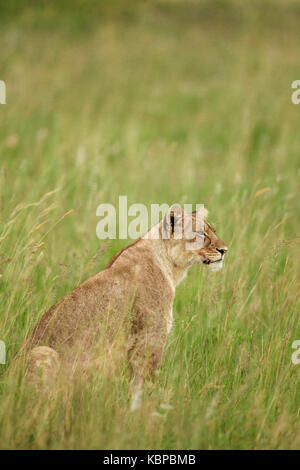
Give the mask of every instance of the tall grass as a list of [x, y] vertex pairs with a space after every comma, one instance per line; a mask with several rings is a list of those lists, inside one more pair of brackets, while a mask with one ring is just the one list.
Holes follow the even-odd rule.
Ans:
[[[109, 7], [106, 2], [75, 1], [70, 8], [68, 1], [29, 6], [19, 2], [2, 5], [0, 79], [6, 81], [7, 105], [1, 105], [0, 150], [0, 337], [7, 345], [7, 366], [0, 366], [0, 448], [89, 448], [93, 449], [136, 448], [197, 449], [299, 448], [300, 367], [291, 362], [293, 340], [300, 339], [299, 312], [299, 118], [300, 108], [291, 103], [291, 82], [299, 78], [299, 5], [294, 1], [259, 2], [211, 1], [118, 3]], [[194, 267], [177, 291], [174, 309], [174, 326], [169, 338], [159, 385], [146, 384], [142, 408], [133, 414], [129, 412], [128, 376], [93, 377], [89, 383], [75, 383], [44, 394], [28, 395], [19, 376], [10, 377], [4, 373], [38, 319], [58, 299], [88, 277], [102, 269], [113, 254], [125, 244], [121, 240], [105, 242], [96, 239], [96, 207], [103, 202], [117, 204], [119, 194], [128, 196], [129, 203], [204, 203], [210, 212], [209, 218], [230, 249], [222, 272], [215, 274]]]

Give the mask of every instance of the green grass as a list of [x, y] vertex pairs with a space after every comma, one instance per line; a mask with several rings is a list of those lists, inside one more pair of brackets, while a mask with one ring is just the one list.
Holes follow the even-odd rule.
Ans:
[[[299, 449], [300, 366], [291, 364], [292, 342], [300, 338], [299, 309], [299, 107], [291, 103], [291, 83], [300, 77], [299, 3], [295, 1], [258, 2], [218, 1], [89, 2], [53, 2], [1, 4], [0, 45], [0, 79], [7, 83], [7, 104], [0, 107], [0, 339], [7, 343], [7, 366], [0, 366], [0, 448], [179, 449]], [[122, 374], [109, 378], [97, 377], [90, 383], [66, 387], [48, 395], [27, 396], [20, 379], [3, 374], [38, 319], [58, 299], [88, 277], [102, 269], [114, 253], [125, 245], [123, 240], [104, 242], [96, 238], [96, 207], [103, 202], [116, 204], [119, 195], [128, 195], [128, 203], [204, 203], [210, 212], [209, 218], [229, 248], [224, 270], [216, 275], [194, 267], [177, 290], [174, 308], [174, 324], [161, 370], [161, 386], [146, 385], [142, 408], [133, 414], [129, 412], [128, 380]], [[161, 403], [169, 405], [171, 409], [161, 409]]]

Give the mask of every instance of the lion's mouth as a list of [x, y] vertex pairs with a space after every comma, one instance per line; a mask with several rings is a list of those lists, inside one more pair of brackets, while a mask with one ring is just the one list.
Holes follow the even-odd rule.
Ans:
[[206, 259], [202, 262], [207, 266], [206, 270], [207, 269], [213, 272], [217, 272], [222, 269], [223, 265], [223, 257], [220, 258], [216, 260], [210, 260]]
[[217, 260], [213, 261], [212, 261], [208, 259], [203, 260], [203, 264], [206, 264], [207, 265], [222, 261], [223, 258], [222, 257]]

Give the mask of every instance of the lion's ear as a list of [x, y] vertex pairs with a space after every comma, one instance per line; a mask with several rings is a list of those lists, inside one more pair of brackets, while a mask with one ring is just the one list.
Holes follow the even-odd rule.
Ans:
[[205, 219], [206, 219], [208, 214], [208, 210], [204, 207], [204, 204], [201, 204], [200, 208], [197, 210], [197, 214], [201, 217]]
[[200, 204], [200, 208], [192, 212], [193, 216], [197, 215], [198, 216], [204, 219], [206, 219], [208, 214], [208, 210], [204, 207], [204, 204]]
[[163, 224], [164, 238], [173, 238], [175, 232], [177, 228], [182, 227], [183, 210], [182, 209], [179, 204], [173, 204], [169, 209], [165, 215], [163, 220]]
[[203, 217], [206, 219], [208, 215], [208, 210], [207, 209], [203, 207]]

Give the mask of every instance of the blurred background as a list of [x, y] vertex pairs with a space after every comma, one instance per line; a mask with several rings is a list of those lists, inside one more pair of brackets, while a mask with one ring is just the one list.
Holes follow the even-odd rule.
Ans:
[[[204, 203], [219, 235], [230, 246], [225, 270], [216, 277], [195, 269], [178, 289], [175, 305], [175, 338], [162, 373], [165, 393], [177, 410], [158, 425], [154, 418], [143, 425], [143, 414], [132, 428], [124, 403], [117, 400], [117, 408], [106, 408], [113, 394], [109, 387], [89, 398], [98, 413], [92, 418], [88, 406], [80, 413], [74, 404], [51, 409], [38, 408], [45, 421], [24, 413], [23, 402], [16, 407], [13, 392], [2, 399], [2, 432], [5, 447], [63, 448], [84, 447], [216, 448], [295, 447], [300, 445], [295, 428], [299, 414], [299, 371], [290, 363], [291, 341], [299, 338], [299, 205], [300, 105], [291, 104], [292, 82], [300, 78], [300, 3], [295, 0], [148, 0], [115, 1], [77, 0], [46, 1], [0, 0], [0, 79], [6, 82], [6, 104], [0, 107], [0, 339], [7, 343], [8, 364], [41, 314], [69, 290], [104, 267], [114, 253], [128, 243], [123, 240], [102, 242], [96, 238], [96, 209], [100, 203], [117, 204], [119, 195], [128, 195], [128, 204], [135, 203]], [[143, 412], [150, 416], [160, 399], [155, 394], [148, 397]], [[111, 425], [104, 429], [101, 419], [105, 409]], [[68, 412], [68, 430], [60, 427], [65, 421]]]

